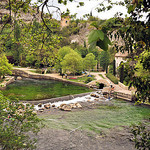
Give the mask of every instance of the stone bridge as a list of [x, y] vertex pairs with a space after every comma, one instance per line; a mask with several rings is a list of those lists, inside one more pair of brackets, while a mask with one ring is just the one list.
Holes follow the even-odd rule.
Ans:
[[103, 84], [108, 87], [110, 86], [109, 80], [108, 82], [106, 79], [98, 79], [100, 80], [96, 80], [92, 81], [86, 85], [93, 86], [97, 84], [97, 83], [102, 84]]

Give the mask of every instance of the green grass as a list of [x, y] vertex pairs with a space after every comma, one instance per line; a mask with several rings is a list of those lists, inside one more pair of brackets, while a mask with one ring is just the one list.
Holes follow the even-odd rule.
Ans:
[[109, 73], [108, 74], [107, 72], [106, 77], [110, 79], [113, 83], [118, 84], [118, 80], [113, 74]]
[[45, 114], [39, 117], [46, 119], [45, 120], [46, 124], [49, 128], [60, 129], [71, 130], [77, 128], [81, 126], [81, 129], [84, 130], [90, 134], [100, 134], [106, 131], [106, 132], [115, 127], [118, 127], [118, 129], [123, 129], [124, 126], [131, 126], [132, 124], [136, 124], [140, 122], [145, 119], [149, 119], [150, 117], [150, 109], [137, 106], [134, 106], [129, 103], [124, 102], [116, 100], [113, 100], [113, 102], [111, 105], [109, 104], [104, 105], [104, 104], [99, 105], [96, 109], [82, 110], [69, 112], [61, 115], [50, 115]]
[[[67, 79], [67, 80], [75, 82], [78, 82], [86, 84], [85, 81], [88, 77], [89, 78], [90, 77], [84, 76], [82, 77], [77, 77], [77, 79]], [[94, 76], [95, 78], [95, 76], [92, 75], [91, 79], [92, 77], [92, 80], [95, 80]]]
[[27, 80], [23, 80], [17, 81], [7, 86], [6, 90], [3, 91], [3, 92], [5, 96], [14, 97], [18, 98], [20, 100], [37, 100], [51, 98], [59, 97], [63, 96], [76, 94], [90, 92], [91, 90], [85, 87], [78, 86], [61, 82], [54, 81], [50, 80], [41, 80], [25, 79]]
[[103, 75], [101, 74], [98, 75], [103, 78], [104, 79], [105, 79]]

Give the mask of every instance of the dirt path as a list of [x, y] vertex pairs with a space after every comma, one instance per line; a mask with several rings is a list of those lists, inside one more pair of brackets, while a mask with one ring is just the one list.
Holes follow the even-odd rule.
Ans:
[[132, 94], [132, 91], [128, 90], [126, 90], [122, 88], [117, 84], [115, 84], [107, 78], [105, 74], [107, 73], [104, 72], [92, 72], [91, 75], [94, 75], [96, 79], [97, 80], [104, 79], [100, 76], [98, 75], [101, 74], [102, 74], [106, 81], [107, 80], [110, 84], [111, 85], [114, 87], [114, 91], [127, 94]]

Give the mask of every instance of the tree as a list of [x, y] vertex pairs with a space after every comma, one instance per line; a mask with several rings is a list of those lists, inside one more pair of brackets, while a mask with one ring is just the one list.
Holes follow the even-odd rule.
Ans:
[[90, 73], [90, 69], [91, 69], [96, 66], [96, 62], [95, 57], [92, 53], [88, 53], [90, 54], [87, 54], [85, 58], [83, 59], [83, 63], [84, 69], [88, 69], [89, 71], [89, 75]]
[[122, 61], [119, 66], [119, 72], [120, 82], [123, 83], [124, 79], [124, 63]]
[[82, 67], [82, 62], [83, 62], [82, 58], [77, 52], [73, 51], [73, 52], [66, 55], [61, 63], [63, 71], [64, 72], [68, 71], [74, 74], [74, 76], [77, 71], [82, 71], [83, 65]]
[[100, 57], [100, 65], [103, 69], [103, 70], [107, 71], [105, 72], [107, 73], [108, 66], [110, 62], [110, 56], [108, 52], [106, 51], [102, 51]]
[[68, 46], [65, 46], [61, 48], [58, 50], [58, 56], [61, 60], [62, 59], [68, 54], [74, 51], [73, 50], [73, 49]]
[[88, 40], [89, 45], [90, 43], [90, 48], [93, 49], [97, 46], [104, 50], [105, 51], [109, 50], [108, 49], [108, 45], [111, 45], [111, 43], [108, 36], [107, 37], [108, 28], [106, 31], [106, 28], [102, 28], [104, 27], [100, 24], [103, 24], [103, 21], [100, 20], [100, 21], [93, 22], [91, 25], [92, 26], [96, 28], [97, 29], [92, 30], [89, 35]]
[[32, 133], [32, 136], [38, 132], [42, 124], [41, 125], [41, 120], [39, 119], [34, 111], [34, 106], [30, 104], [26, 104], [19, 103], [16, 101], [10, 100], [1, 93], [3, 92], [0, 92], [0, 125], [0, 149], [4, 150], [8, 150], [12, 149], [16, 150], [21, 149], [34, 149], [35, 147], [36, 139], [32, 137], [32, 139], [29, 135], [29, 131], [31, 136]]
[[[135, 67], [135, 63], [138, 62], [143, 66], [143, 70], [147, 70], [145, 65], [144, 64], [144, 63], [148, 64], [147, 61], [141, 62], [145, 58], [148, 60], [147, 58], [150, 58], [143, 55], [143, 59], [139, 57], [143, 52], [145, 53], [146, 52], [149, 56], [148, 52], [150, 51], [150, 40], [149, 42], [150, 36], [150, 29], [149, 31], [150, 25], [150, 13], [149, 0], [137, 0], [129, 1], [124, 0], [123, 2], [119, 2], [113, 3], [109, 0], [109, 6], [105, 7], [103, 3], [100, 4], [100, 8], [98, 8], [99, 13], [100, 12], [106, 10], [110, 10], [115, 4], [125, 6], [128, 10], [129, 17], [124, 18], [126, 19], [121, 18], [122, 13], [119, 13], [115, 15], [115, 17], [108, 20], [102, 25], [101, 26], [102, 30], [106, 30], [109, 37], [112, 39], [114, 38], [116, 42], [115, 41], [114, 45], [117, 51], [128, 51], [130, 55], [129, 65], [130, 71], [128, 71], [128, 77], [130, 77], [130, 79], [129, 83], [137, 89], [136, 93], [136, 97], [137, 95], [139, 101], [144, 102], [148, 100], [150, 101], [149, 82], [149, 76], [144, 77], [140, 76], [137, 76], [136, 71], [139, 69]], [[117, 41], [121, 38], [123, 41], [123, 45], [120, 45]], [[145, 12], [146, 16], [143, 22], [141, 19], [143, 15]], [[103, 34], [99, 35], [96, 34], [96, 37], [99, 37]], [[97, 41], [97, 38], [93, 39]]]
[[8, 60], [4, 54], [0, 54], [0, 80], [2, 75], [3, 77], [7, 74], [11, 74], [12, 72], [11, 71], [13, 66], [9, 63], [8, 64]]
[[60, 74], [62, 73], [62, 67], [61, 63], [64, 59], [65, 56], [70, 53], [74, 52], [74, 50], [68, 46], [65, 46], [61, 48], [58, 50], [57, 56], [57, 60], [55, 66], [56, 69], [59, 70]]
[[113, 74], [115, 77], [116, 73], [116, 62], [114, 58], [113, 63]]
[[[130, 74], [131, 78], [130, 87], [133, 86], [137, 89], [136, 94], [137, 99], [138, 97], [138, 102], [148, 102], [146, 101], [150, 102], [150, 66], [149, 68], [150, 62], [150, 50], [144, 50], [140, 55], [140, 56], [141, 57], [137, 58], [137, 62], [134, 68], [134, 72], [133, 70], [131, 73], [129, 71], [129, 76]], [[133, 75], [131, 77], [131, 74], [132, 72]]]

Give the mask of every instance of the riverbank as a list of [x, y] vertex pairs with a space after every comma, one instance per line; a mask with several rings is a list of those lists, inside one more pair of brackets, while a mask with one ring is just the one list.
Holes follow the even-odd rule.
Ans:
[[[13, 75], [37, 79], [49, 79], [58, 81], [65, 82], [75, 85], [82, 86], [90, 88], [93, 86], [93, 81], [95, 85], [96, 83], [96, 82], [105, 84], [106, 86], [106, 88], [104, 88], [104, 92], [110, 93], [111, 89], [110, 86], [111, 84], [114, 88], [115, 97], [118, 98], [120, 98], [131, 101], [132, 100], [132, 96], [135, 91], [133, 90], [129, 90], [126, 88], [122, 88], [124, 87], [119, 85], [121, 84], [115, 84], [108, 79], [105, 75], [105, 72], [91, 72], [90, 74], [94, 76], [96, 80], [92, 81], [91, 82], [87, 84], [83, 84], [78, 82], [69, 81], [65, 78], [63, 78], [57, 73], [44, 74], [40, 74], [33, 72], [32, 73], [33, 69], [27, 68], [14, 68], [13, 73]], [[100, 74], [106, 79], [104, 79], [98, 74]]]

